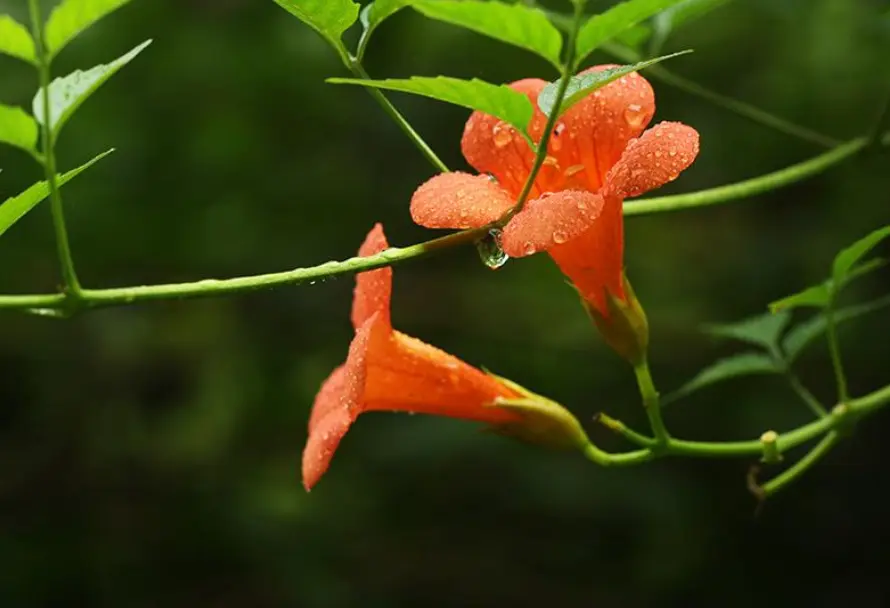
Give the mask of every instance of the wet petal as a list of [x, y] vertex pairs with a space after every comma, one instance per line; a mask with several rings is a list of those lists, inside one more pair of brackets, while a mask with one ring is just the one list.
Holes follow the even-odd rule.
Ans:
[[699, 134], [695, 129], [681, 123], [673, 122], [662, 122], [647, 131], [638, 139], [630, 143], [619, 161], [609, 173], [606, 179], [606, 190], [620, 197], [634, 197], [661, 186], [673, 180], [694, 161], [699, 151]]
[[[462, 151], [468, 163], [481, 173], [493, 175], [497, 180], [510, 194], [513, 199], [518, 196], [534, 162], [535, 155], [523, 137], [510, 125], [493, 116], [476, 111], [470, 117], [466, 124], [461, 143]], [[525, 79], [509, 84], [510, 87], [529, 96], [535, 108], [532, 127], [539, 131], [543, 129], [545, 117], [537, 108], [537, 96], [548, 82], [538, 79]], [[534, 189], [531, 196], [537, 196], [541, 190]]]
[[359, 405], [364, 388], [364, 343], [358, 345], [359, 357], [353, 355], [355, 339], [350, 349], [350, 356], [345, 364], [335, 369], [322, 385], [315, 399], [309, 421], [309, 434], [303, 454], [302, 471], [304, 487], [309, 490], [326, 471], [340, 441], [360, 411]]
[[588, 192], [568, 190], [552, 194], [546, 194], [529, 202], [505, 227], [502, 237], [502, 245], [505, 252], [512, 257], [522, 257], [566, 243], [584, 233], [597, 219], [603, 208], [603, 200], [599, 195]]
[[367, 351], [367, 378], [365, 388], [363, 410], [403, 411], [494, 423], [517, 420], [517, 414], [491, 406], [498, 397], [518, 397], [518, 393], [494, 377], [437, 348], [399, 332], [393, 332], [389, 341], [376, 340]]
[[323, 383], [315, 399], [308, 423], [308, 433], [312, 433], [322, 419], [336, 409], [348, 409], [348, 404], [343, 402], [343, 398], [347, 391], [346, 382], [345, 366], [341, 365], [335, 369]]
[[[353, 326], [356, 330], [364, 324], [374, 313], [379, 313], [382, 322], [390, 324], [390, 305], [392, 286], [392, 268], [386, 267], [357, 274], [351, 315]], [[372, 229], [361, 246], [358, 253], [359, 257], [366, 257], [379, 253], [389, 247], [381, 224], [377, 223]]]
[[[556, 125], [549, 141], [548, 154], [553, 159], [550, 170], [546, 168], [541, 176], [549, 181], [546, 189], [552, 191], [566, 189], [583, 189], [595, 192], [599, 190], [608, 171], [620, 158], [628, 142], [641, 134], [655, 113], [655, 102], [653, 89], [645, 78], [636, 73], [631, 73], [594, 92], [572, 107], [563, 115]], [[582, 74], [599, 71], [616, 66], [612, 65], [599, 65], [586, 70]], [[531, 130], [531, 136], [536, 141], [540, 140], [542, 131]]]
[[471, 175], [464, 173], [454, 172], [441, 174], [432, 178], [417, 189], [412, 198], [410, 209], [412, 218], [417, 224], [429, 228], [445, 228], [462, 229], [480, 227], [498, 219], [514, 205], [511, 195], [485, 175]]
[[609, 315], [605, 295], [606, 291], [625, 301], [625, 294], [622, 280], [624, 239], [623, 231], [622, 200], [608, 196], [604, 201], [600, 214], [587, 230], [577, 237], [566, 242], [549, 248], [548, 252], [563, 272], [571, 281], [578, 290], [581, 296], [605, 316]]
[[310, 433], [302, 457], [302, 474], [304, 487], [308, 491], [313, 487], [327, 470], [335, 452], [341, 440], [348, 430], [354, 419], [346, 409], [337, 409], [330, 412], [318, 421], [314, 428]]

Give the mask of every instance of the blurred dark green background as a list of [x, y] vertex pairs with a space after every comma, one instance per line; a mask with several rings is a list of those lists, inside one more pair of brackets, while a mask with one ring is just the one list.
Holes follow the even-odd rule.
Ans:
[[[299, 465], [309, 408], [320, 381], [346, 356], [351, 277], [253, 295], [205, 301], [163, 303], [93, 312], [65, 321], [0, 313], [0, 607], [111, 606], [313, 607], [466, 606], [884, 606], [890, 601], [886, 572], [890, 527], [886, 513], [888, 413], [869, 419], [824, 462], [756, 513], [743, 479], [751, 461], [665, 461], [630, 470], [603, 470], [575, 455], [539, 451], [478, 432], [463, 422], [392, 415], [363, 416], [344, 441], [330, 471], [310, 496], [300, 486]], [[59, 147], [61, 166], [67, 169], [114, 145], [118, 151], [64, 188], [74, 252], [83, 282], [96, 287], [262, 273], [351, 256], [373, 222], [382, 221], [393, 244], [409, 244], [430, 237], [407, 217], [409, 195], [433, 170], [363, 90], [324, 84], [344, 70], [320, 38], [269, 0], [137, 0], [78, 38], [57, 62], [57, 75], [109, 61], [149, 37], [155, 43], [90, 100], [66, 129]], [[890, 161], [886, 154], [854, 159], [812, 180], [735, 205], [628, 220], [627, 266], [653, 323], [653, 370], [663, 391], [675, 388], [712, 360], [737, 349], [702, 336], [699, 325], [759, 314], [768, 302], [823, 278], [834, 252], [890, 219]], [[393, 317], [398, 328], [565, 403], [587, 424], [599, 409], [644, 428], [631, 372], [600, 342], [562, 277], [544, 256], [512, 263], [493, 274], [469, 248], [397, 268]], [[890, 35], [886, 0], [737, 0], [676, 32], [664, 50], [696, 49], [670, 68], [717, 90], [844, 140], [866, 132], [889, 88]], [[372, 76], [449, 75], [507, 81], [528, 76], [554, 77], [545, 64], [528, 54], [406, 11], [382, 26], [368, 53]], [[696, 164], [664, 192], [693, 191], [765, 173], [819, 153], [816, 147], [767, 130], [657, 82], [658, 120], [681, 120], [700, 130], [703, 150]], [[680, 437], [743, 440], [804, 423], [809, 413], [777, 378], [754, 378], [714, 387], [666, 410], [668, 425]], [[43, 204], [0, 239], [2, 293], [53, 290], [58, 280], [48, 205]], [[852, 393], [861, 395], [890, 381], [890, 318], [881, 312], [842, 327]], [[451, 166], [462, 167], [458, 140], [468, 112], [425, 99], [396, 95], [392, 98]], [[0, 100], [29, 107], [36, 79], [25, 65], [0, 56]], [[28, 157], [11, 149], [1, 149], [0, 199], [18, 192], [41, 176]], [[803, 357], [798, 371], [820, 397], [830, 402], [834, 391], [824, 343]], [[887, 292], [887, 271], [859, 283], [846, 297], [859, 302]], [[0, 0], [0, 10], [25, 21], [24, 0]], [[597, 428], [593, 438], [610, 449], [623, 445]]]

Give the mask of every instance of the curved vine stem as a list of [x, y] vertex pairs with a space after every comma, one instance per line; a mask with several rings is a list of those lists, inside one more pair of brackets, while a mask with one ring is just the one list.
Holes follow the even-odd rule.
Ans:
[[[422, 243], [400, 248], [391, 248], [374, 256], [358, 257], [280, 272], [224, 279], [208, 279], [191, 282], [101, 289], [80, 289], [80, 307], [93, 308], [131, 304], [137, 302], [206, 297], [254, 291], [286, 285], [292, 285], [379, 268], [426, 256], [453, 247], [471, 243], [487, 234], [492, 225], [454, 233]], [[625, 203], [624, 216], [645, 215], [725, 203], [745, 198], [797, 182], [817, 174], [856, 154], [868, 144], [868, 138], [858, 138], [811, 159], [772, 173], [720, 187], [686, 194], [644, 199]], [[0, 309], [24, 309], [39, 313], [63, 308], [66, 301], [64, 294], [36, 294], [32, 295], [0, 295]]]
[[[598, 419], [602, 424], [631, 442], [651, 451], [657, 450], [660, 455], [686, 456], [708, 458], [722, 458], [755, 457], [763, 454], [763, 443], [761, 439], [745, 441], [716, 442], [683, 440], [672, 437], [668, 443], [659, 447], [655, 446], [653, 439], [630, 429], [620, 421], [600, 415]], [[874, 412], [890, 403], [890, 384], [867, 395], [836, 406], [829, 415], [784, 433], [777, 435], [775, 443], [777, 450], [781, 453], [808, 442], [829, 432], [845, 429], [853, 422]]]

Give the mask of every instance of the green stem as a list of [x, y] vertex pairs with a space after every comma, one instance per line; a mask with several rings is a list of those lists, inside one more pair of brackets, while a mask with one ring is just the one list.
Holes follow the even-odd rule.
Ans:
[[792, 389], [810, 409], [817, 417], [823, 417], [828, 416], [828, 412], [815, 396], [805, 387], [797, 376], [789, 368], [785, 374]]
[[34, 41], [41, 92], [41, 101], [43, 108], [43, 118], [41, 122], [43, 148], [42, 153], [44, 169], [48, 186], [55, 237], [63, 284], [63, 291], [69, 303], [75, 303], [82, 298], [82, 290], [76, 274], [65, 221], [63, 205], [57, 178], [55, 151], [55, 140], [52, 126], [51, 107], [49, 94], [50, 76], [50, 60], [46, 48], [43, 22], [41, 17], [39, 0], [28, 0], [30, 17]]
[[[104, 306], [128, 304], [137, 301], [205, 297], [294, 284], [391, 265], [439, 251], [451, 246], [469, 243], [486, 235], [491, 226], [455, 233], [430, 241], [407, 247], [394, 249], [364, 258], [354, 258], [340, 262], [328, 262], [322, 265], [283, 272], [218, 280], [201, 280], [193, 282], [164, 285], [81, 290], [80, 297], [87, 306]], [[858, 138], [814, 158], [773, 173], [729, 185], [687, 194], [636, 200], [624, 204], [624, 216], [633, 216], [679, 210], [727, 202], [793, 183], [821, 172], [851, 156], [865, 147], [867, 139]], [[0, 309], [22, 309], [61, 306], [63, 301], [55, 294], [22, 295], [0, 296]]]
[[640, 464], [651, 460], [655, 458], [655, 453], [648, 449], [634, 451], [622, 453], [610, 453], [600, 449], [592, 443], [588, 443], [584, 449], [584, 455], [593, 462], [602, 466], [630, 466]]
[[[104, 307], [146, 301], [217, 296], [227, 294], [250, 292], [281, 285], [292, 285], [370, 270], [429, 255], [438, 251], [473, 242], [488, 233], [489, 226], [455, 233], [422, 243], [400, 248], [393, 247], [373, 256], [352, 258], [342, 261], [333, 261], [317, 266], [281, 272], [219, 280], [209, 279], [194, 283], [166, 284], [105, 289], [87, 289], [83, 291], [84, 304], [89, 307]], [[0, 298], [0, 307], [5, 303]]]
[[584, 2], [574, 2], [575, 8], [573, 22], [567, 41], [565, 62], [561, 75], [554, 104], [549, 114], [541, 139], [538, 143], [534, 162], [517, 200], [515, 207], [503, 218], [502, 223], [506, 223], [511, 217], [522, 210], [534, 185], [535, 180], [544, 163], [547, 156], [549, 140], [560, 114], [560, 109], [573, 73], [576, 53], [576, 39], [582, 25]]
[[838, 399], [839, 403], [844, 404], [849, 400], [848, 386], [842, 360], [838, 336], [837, 335], [834, 306], [835, 302], [835, 298], [833, 294], [825, 310], [826, 326], [826, 332], [833, 369], [836, 381]]
[[833, 149], [808, 160], [762, 176], [715, 188], [692, 193], [642, 199], [625, 202], [623, 215], [628, 216], [664, 212], [720, 204], [752, 196], [794, 183], [815, 175], [861, 151], [869, 142], [868, 138], [860, 137], [840, 145]]
[[[864, 396], [850, 401], [846, 406], [840, 405], [835, 407], [829, 415], [777, 436], [776, 449], [780, 452], [784, 452], [830, 431], [839, 429], [850, 422], [866, 416], [890, 403], [890, 385]], [[662, 450], [662, 454], [707, 458], [729, 458], [761, 455], [763, 451], [762, 439], [732, 442], [711, 442], [683, 440], [671, 437], [666, 447]], [[648, 438], [627, 428], [621, 434], [636, 444], [646, 447], [650, 445]], [[605, 426], [617, 431], [617, 425], [624, 426], [620, 421], [615, 420]]]
[[[839, 142], [832, 138], [769, 113], [757, 107], [706, 88], [691, 80], [676, 74], [663, 66], [650, 66], [646, 71], [647, 76], [687, 93], [701, 98], [715, 105], [761, 125], [802, 140], [821, 146], [829, 148], [836, 146]], [[606, 43], [600, 49], [626, 63], [633, 63], [641, 60], [641, 56], [633, 50], [614, 43]]]
[[642, 400], [654, 437], [656, 445], [664, 448], [670, 444], [670, 436], [664, 424], [661, 413], [659, 394], [654, 384], [647, 360], [633, 367]]
[[600, 413], [595, 416], [595, 421], [628, 440], [630, 442], [645, 447], [652, 447], [656, 443], [655, 439], [646, 436], [632, 429], [619, 420], [612, 418], [604, 413]]
[[[371, 87], [364, 87], [409, 138], [432, 165], [441, 172], [449, 172], [449, 168], [438, 156], [385, 95], [378, 89]], [[346, 67], [357, 77], [363, 79], [370, 79], [370, 77], [358, 60], [351, 58], [345, 58]]]
[[820, 459], [827, 454], [830, 449], [840, 440], [840, 434], [836, 431], [831, 431], [824, 436], [817, 445], [802, 458], [782, 473], [759, 487], [759, 496], [765, 498], [776, 493], [798, 478], [811, 467]]

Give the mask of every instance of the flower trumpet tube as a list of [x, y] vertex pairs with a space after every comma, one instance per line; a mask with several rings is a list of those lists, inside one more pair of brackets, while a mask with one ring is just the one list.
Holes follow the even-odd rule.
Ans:
[[[303, 483], [307, 490], [314, 486], [327, 469], [339, 443], [359, 414], [369, 411], [398, 411], [450, 417], [486, 423], [496, 432], [535, 442], [561, 446], [586, 444], [586, 438], [574, 418], [560, 406], [529, 393], [517, 385], [484, 372], [443, 351], [393, 329], [390, 317], [392, 269], [384, 268], [358, 274], [352, 309], [352, 321], [355, 332], [345, 363], [335, 369], [323, 384], [315, 400], [310, 417], [302, 464]], [[372, 255], [389, 248], [382, 227], [378, 224], [371, 230], [359, 251], [360, 256]]]

